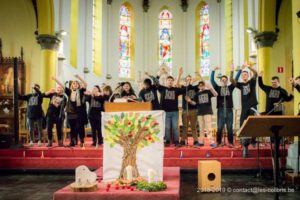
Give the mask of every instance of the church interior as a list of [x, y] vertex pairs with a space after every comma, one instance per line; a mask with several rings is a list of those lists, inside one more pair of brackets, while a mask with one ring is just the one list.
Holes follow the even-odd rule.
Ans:
[[163, 199], [296, 199], [300, 197], [299, 159], [300, 107], [300, 0], [13, 0], [0, 0], [0, 199], [55, 199], [136, 199], [140, 198]]

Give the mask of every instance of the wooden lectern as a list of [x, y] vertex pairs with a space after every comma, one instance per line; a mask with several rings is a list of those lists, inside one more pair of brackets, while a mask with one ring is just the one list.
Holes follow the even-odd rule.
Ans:
[[[300, 136], [300, 116], [249, 116], [247, 120], [246, 119], [237, 134], [240, 137], [268, 137], [266, 136], [274, 137], [274, 161], [275, 159], [274, 166], [274, 187], [278, 189], [279, 183], [279, 148], [280, 136]], [[279, 198], [279, 193], [275, 191], [275, 199], [278, 200]]]
[[104, 105], [105, 112], [112, 112], [129, 111], [150, 111], [152, 110], [152, 106], [151, 102], [138, 102], [120, 103], [114, 103], [106, 102]]

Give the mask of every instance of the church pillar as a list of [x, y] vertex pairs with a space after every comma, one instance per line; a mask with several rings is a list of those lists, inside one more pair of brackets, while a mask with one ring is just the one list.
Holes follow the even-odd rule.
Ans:
[[[270, 0], [260, 0], [259, 3], [260, 10], [259, 13], [259, 31], [255, 36], [254, 38], [257, 45], [258, 51], [258, 71], [262, 71], [264, 72], [263, 76], [263, 80], [264, 82], [268, 82], [271, 78], [270, 71], [270, 58], [271, 49], [273, 45], [277, 38], [277, 34], [274, 32], [275, 28], [275, 13], [276, 1]], [[261, 112], [265, 110], [266, 103], [265, 100], [265, 94], [263, 91], [259, 90], [259, 96], [258, 94], [259, 104], [259, 111]]]
[[249, 35], [246, 30], [248, 27], [248, 0], [244, 0], [243, 3], [244, 22], [244, 61], [248, 61], [249, 59]]
[[225, 64], [226, 74], [228, 74], [229, 76], [231, 69], [231, 67], [230, 67], [233, 62], [233, 39], [232, 20], [232, 0], [225, 0], [225, 38], [225, 45], [226, 51], [225, 55], [226, 59]]
[[40, 84], [43, 91], [49, 90], [51, 88], [56, 84], [52, 81], [50, 81], [51, 76], [56, 76], [56, 71], [57, 54], [56, 50], [58, 49], [59, 43], [60, 41], [55, 34], [54, 25], [54, 15], [53, 0], [37, 0], [38, 18], [38, 31], [39, 35], [37, 37], [37, 41], [41, 46], [41, 80]]
[[93, 70], [94, 74], [98, 76], [102, 76], [102, 34], [103, 30], [102, 21], [102, 0], [96, 0], [94, 1], [95, 5], [94, 12], [95, 18], [94, 16], [95, 21], [94, 28], [93, 26], [94, 32], [94, 51], [93, 58], [94, 56]]
[[55, 36], [46, 34], [41, 34], [37, 36], [37, 41], [41, 46], [41, 72], [42, 70], [41, 77], [41, 86], [42, 90], [47, 90], [53, 87], [56, 84], [52, 81], [49, 80], [51, 80], [51, 76], [56, 76], [57, 52], [59, 45], [60, 40]]

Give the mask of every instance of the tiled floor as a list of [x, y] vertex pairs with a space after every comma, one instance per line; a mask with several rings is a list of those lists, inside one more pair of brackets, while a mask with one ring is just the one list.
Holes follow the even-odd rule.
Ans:
[[[57, 173], [45, 174], [37, 174], [33, 175], [33, 173], [28, 174], [9, 174], [1, 172], [0, 175], [0, 200], [51, 200], [53, 192], [70, 183], [73, 182], [74, 176], [71, 174], [61, 174]], [[273, 193], [258, 193], [256, 194], [251, 192], [247, 193], [234, 192], [216, 193], [201, 193], [197, 191], [197, 173], [194, 171], [185, 171], [181, 173], [181, 199], [188, 200], [200, 200], [204, 199], [215, 200], [233, 200], [237, 199], [248, 200], [266, 200], [273, 200], [274, 197]], [[271, 188], [273, 183], [269, 176], [262, 179], [254, 178], [253, 174], [241, 173], [237, 174], [229, 173], [222, 174], [222, 187], [227, 190], [238, 188], [247, 188], [247, 189], [256, 187], [263, 188]], [[300, 191], [281, 194], [281, 199], [287, 200], [292, 199], [290, 200], [300, 199]]]

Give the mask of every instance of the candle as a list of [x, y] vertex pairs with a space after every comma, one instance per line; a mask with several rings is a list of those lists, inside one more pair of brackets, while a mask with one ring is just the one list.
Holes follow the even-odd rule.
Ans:
[[148, 168], [148, 183], [152, 183], [154, 181], [154, 177], [156, 173], [154, 169], [150, 168], [149, 170]]
[[125, 168], [126, 172], [126, 180], [132, 181], [133, 179], [132, 166], [129, 165]]

